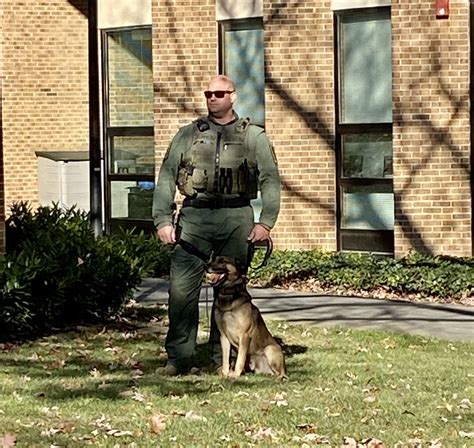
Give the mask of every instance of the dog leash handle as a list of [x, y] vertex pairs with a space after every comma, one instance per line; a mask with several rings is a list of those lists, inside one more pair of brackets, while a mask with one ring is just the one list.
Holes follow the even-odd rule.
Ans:
[[273, 251], [273, 241], [271, 237], [269, 236], [264, 242], [266, 246], [266, 250], [264, 258], [262, 262], [256, 267], [252, 266], [252, 261], [255, 251], [255, 243], [253, 243], [249, 242], [248, 255], [248, 267], [252, 268], [253, 270], [257, 270], [267, 265], [269, 259]]

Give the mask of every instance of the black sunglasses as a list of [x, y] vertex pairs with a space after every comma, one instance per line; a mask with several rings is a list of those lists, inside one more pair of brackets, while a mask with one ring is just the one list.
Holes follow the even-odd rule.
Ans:
[[217, 98], [222, 98], [226, 95], [224, 94], [230, 94], [234, 92], [235, 91], [223, 90], [219, 90], [215, 91], [204, 91], [204, 94], [207, 99], [210, 99], [213, 95]]

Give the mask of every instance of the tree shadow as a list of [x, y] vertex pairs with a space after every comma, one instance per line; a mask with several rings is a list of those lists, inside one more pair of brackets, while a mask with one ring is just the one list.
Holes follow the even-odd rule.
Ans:
[[89, 1], [85, 0], [68, 0], [71, 5], [72, 5], [78, 10], [87, 18], [89, 17]]
[[[439, 29], [430, 24], [431, 14], [417, 15], [417, 20], [425, 24], [429, 33], [426, 39], [431, 42], [427, 53], [430, 57], [429, 63], [421, 65], [419, 73], [411, 82], [410, 89], [419, 86], [429, 80], [432, 85], [436, 85], [441, 94], [441, 99], [447, 99], [452, 106], [447, 113], [450, 117], [445, 126], [438, 126], [428, 113], [413, 114], [404, 115], [404, 98], [393, 97], [394, 110], [401, 112], [394, 119], [394, 124], [402, 128], [415, 125], [431, 139], [422, 156], [416, 164], [399, 150], [395, 164], [395, 179], [397, 180], [397, 167], [405, 173], [402, 184], [395, 184], [395, 223], [411, 246], [422, 253], [433, 254], [433, 250], [421, 225], [413, 217], [413, 208], [410, 204], [408, 192], [413, 188], [413, 183], [417, 175], [431, 163], [436, 149], [441, 148], [443, 152], [450, 155], [451, 165], [461, 171], [466, 179], [472, 179], [467, 153], [455, 142], [453, 126], [463, 110], [468, 107], [469, 91], [461, 92], [457, 97], [443, 78], [443, 62], [441, 56], [442, 41], [439, 36]], [[203, 107], [188, 99], [195, 98], [194, 78], [192, 74], [192, 67], [188, 62], [189, 56], [180, 43], [189, 31], [176, 25], [178, 21], [177, 9], [171, 0], [165, 0], [165, 5], [168, 12], [164, 22], [167, 36], [171, 37], [176, 59], [184, 61], [177, 65], [175, 75], [181, 80], [185, 90], [178, 96], [173, 88], [154, 79], [154, 94], [187, 115], [199, 115], [203, 113]], [[327, 113], [317, 105], [309, 107], [291, 93], [288, 85], [279, 79], [279, 73], [272, 69], [272, 56], [266, 48], [265, 53], [265, 86], [281, 99], [286, 108], [299, 116], [310, 131], [321, 138], [327, 148], [335, 152], [335, 135], [332, 124], [324, 118]], [[271, 3], [269, 11], [265, 16], [265, 41], [270, 43], [277, 33], [291, 32], [299, 8], [305, 8], [305, 3], [299, 0], [291, 0]], [[335, 201], [329, 202], [309, 194], [298, 188], [292, 180], [283, 176], [283, 187], [289, 196], [313, 205], [322, 210], [336, 221]], [[69, 0], [69, 2], [86, 16], [88, 15], [88, 2], [81, 0]], [[323, 83], [313, 79], [310, 86], [314, 92], [321, 92]], [[297, 81], [301, 74], [296, 66], [289, 76]], [[445, 223], [455, 229], [457, 222], [452, 219]], [[160, 36], [153, 30], [155, 47]], [[312, 78], [319, 76], [316, 67]], [[374, 208], [366, 213], [377, 213]], [[424, 109], [420, 99], [420, 110]], [[252, 0], [254, 9], [257, 2]]]

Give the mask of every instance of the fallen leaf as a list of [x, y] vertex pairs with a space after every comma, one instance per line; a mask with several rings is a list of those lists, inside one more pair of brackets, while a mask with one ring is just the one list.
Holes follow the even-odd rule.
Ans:
[[193, 413], [195, 412], [191, 410], [185, 413], [184, 417], [186, 419], [197, 421], [207, 421], [206, 417], [201, 416], [195, 413]]
[[284, 392], [280, 392], [282, 393], [276, 393], [274, 397], [269, 401], [271, 405], [272, 404], [276, 404], [278, 406], [276, 407], [284, 406], [288, 406], [288, 403], [286, 399], [285, 399], [287, 394]]
[[90, 376], [92, 376], [94, 378], [99, 378], [101, 376], [101, 372], [96, 368], [93, 369], [89, 371]]
[[160, 434], [162, 432], [166, 429], [166, 416], [163, 414], [159, 413], [152, 416], [149, 421], [149, 425], [152, 432], [156, 434]]
[[355, 439], [351, 437], [344, 437], [343, 442], [343, 446], [342, 444], [341, 448], [357, 448], [357, 443]]
[[315, 427], [313, 424], [307, 423], [301, 423], [303, 424], [298, 424], [297, 427], [298, 429], [303, 430], [309, 433], [315, 431]]
[[63, 368], [65, 364], [65, 360], [59, 359], [54, 361], [53, 360], [52, 367], [56, 369]]
[[317, 444], [324, 444], [328, 445], [330, 444], [330, 440], [328, 436], [324, 436], [312, 433], [308, 434], [306, 434], [302, 439], [302, 441], [307, 442], [313, 442]]
[[94, 421], [92, 424], [94, 426], [98, 429], [107, 431], [112, 429], [109, 419], [104, 415], [102, 413], [102, 416]]
[[115, 437], [133, 436], [134, 435], [133, 432], [129, 431], [124, 431], [113, 429], [110, 430], [106, 432], [107, 435], [111, 435]]
[[56, 406], [54, 406], [50, 408], [48, 407], [43, 407], [41, 410], [41, 412], [50, 418], [55, 418], [59, 416], [59, 408]]
[[474, 432], [471, 432], [459, 431], [459, 436], [462, 438], [474, 438]]
[[33, 361], [38, 361], [40, 359], [38, 355], [36, 354], [38, 353], [34, 353], [28, 358], [27, 358], [28, 360]]
[[269, 438], [273, 440], [277, 438], [275, 430], [271, 428], [258, 428], [258, 430], [254, 431], [250, 430], [245, 432], [245, 434], [254, 440]]
[[0, 446], [3, 448], [8, 448], [12, 447], [16, 445], [16, 437], [14, 434], [10, 433], [4, 433], [6, 434], [2, 437], [0, 437]]
[[239, 397], [240, 396], [247, 396], [247, 397], [251, 395], [247, 392], [243, 391], [239, 391], [235, 396]]
[[373, 438], [369, 438], [365, 439], [360, 442], [364, 448], [386, 448], [386, 445], [380, 440]]
[[139, 391], [134, 391], [131, 397], [132, 399], [136, 401], [141, 402], [145, 401], [145, 399], [144, 395], [138, 392]]

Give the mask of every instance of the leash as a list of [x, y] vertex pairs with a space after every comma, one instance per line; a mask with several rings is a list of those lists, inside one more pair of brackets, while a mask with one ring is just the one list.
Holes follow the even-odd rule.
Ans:
[[265, 240], [263, 242], [266, 248], [266, 252], [262, 261], [258, 266], [252, 266], [252, 261], [254, 257], [256, 247], [261, 247], [263, 244], [257, 244], [249, 242], [248, 250], [247, 255], [247, 267], [253, 270], [257, 270], [267, 265], [269, 259], [273, 251], [273, 241], [270, 236]]
[[[258, 270], [267, 265], [269, 259], [273, 251], [273, 241], [270, 235], [267, 239], [261, 242], [257, 243], [248, 242], [247, 258], [246, 263], [246, 269]], [[177, 237], [176, 245], [180, 245], [186, 252], [198, 258], [206, 265], [213, 259], [213, 253], [208, 255], [200, 250], [193, 244], [181, 238], [181, 233], [179, 223], [180, 215], [176, 215], [176, 204], [174, 204], [173, 215], [173, 223], [176, 229]], [[262, 246], [262, 243], [265, 245], [266, 249], [264, 257], [261, 263], [257, 266], [252, 266], [252, 261], [254, 257], [256, 248]], [[205, 289], [205, 296], [206, 318], [209, 322], [210, 319], [209, 306], [209, 295], [208, 286]]]

